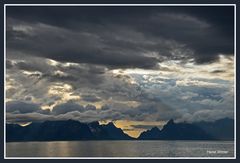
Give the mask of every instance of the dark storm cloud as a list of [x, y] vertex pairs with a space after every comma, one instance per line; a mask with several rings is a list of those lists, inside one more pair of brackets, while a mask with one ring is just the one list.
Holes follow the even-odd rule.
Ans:
[[[81, 63], [89, 63], [106, 65], [110, 67], [129, 67], [152, 68], [156, 68], [156, 63], [163, 60], [163, 56], [169, 59], [185, 59], [189, 57], [194, 57], [197, 63], [211, 62], [218, 58], [218, 53], [233, 54], [233, 7], [7, 7], [7, 39], [7, 48], [18, 50], [34, 55], [50, 58], [60, 61], [76, 62]], [[153, 51], [157, 54], [152, 56]]]
[[56, 115], [68, 113], [67, 112], [77, 111], [80, 112], [84, 112], [84, 110], [85, 110], [83, 106], [77, 104], [72, 102], [66, 102], [68, 103], [61, 104], [54, 107], [52, 113]]
[[223, 73], [227, 71], [224, 70], [213, 70], [215, 71], [211, 71], [211, 73]]
[[18, 123], [35, 122], [40, 122], [50, 120], [56, 120], [53, 116], [49, 115], [42, 114], [34, 112], [32, 113], [20, 114], [16, 114], [8, 113], [6, 114], [7, 118], [7, 122], [10, 123]]
[[7, 102], [6, 105], [7, 110], [5, 111], [10, 112], [14, 112], [25, 113], [34, 112], [40, 110], [40, 107], [36, 104], [28, 103], [17, 101], [10, 101], [12, 102]]
[[101, 101], [101, 98], [98, 97], [94, 95], [82, 95], [81, 98], [82, 100], [90, 102], [94, 102]]
[[7, 120], [10, 122], [25, 122], [34, 121], [57, 120], [62, 120], [73, 119], [78, 120], [84, 122], [88, 122], [104, 120], [126, 120], [149, 121], [155, 121], [168, 120], [173, 117], [175, 118], [180, 116], [175, 111], [166, 106], [159, 104], [147, 103], [143, 104], [136, 108], [126, 107], [122, 108], [118, 108], [112, 107], [110, 108], [105, 106], [101, 109], [96, 109], [95, 105], [86, 105], [85, 107], [77, 103], [70, 101], [55, 106], [52, 111], [48, 110], [44, 110], [40, 109], [39, 105], [30, 102], [28, 103], [19, 101], [7, 102]]
[[7, 113], [18, 114], [36, 113], [41, 114], [50, 114], [50, 110], [46, 109], [47, 110], [42, 110], [40, 107], [40, 105], [33, 103], [29, 102], [15, 101], [11, 101], [6, 103], [6, 109], [7, 107], [6, 111]]

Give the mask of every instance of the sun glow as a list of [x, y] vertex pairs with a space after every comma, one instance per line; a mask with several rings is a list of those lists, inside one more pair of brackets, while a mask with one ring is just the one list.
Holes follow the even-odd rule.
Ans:
[[[125, 133], [135, 138], [136, 138], [144, 131], [148, 129], [142, 127], [146, 126], [150, 126], [147, 128], [150, 129], [155, 126], [160, 128], [167, 122], [163, 121], [158, 121], [160, 122], [152, 121], [139, 121], [123, 120], [115, 120], [117, 121], [113, 121], [114, 125], [117, 127], [122, 129], [124, 133]], [[100, 124], [107, 124], [112, 121], [110, 120], [107, 120], [103, 121], [99, 121]]]

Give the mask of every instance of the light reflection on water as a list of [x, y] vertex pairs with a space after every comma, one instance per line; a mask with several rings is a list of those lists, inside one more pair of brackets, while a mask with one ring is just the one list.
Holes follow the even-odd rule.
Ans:
[[[15, 142], [7, 143], [6, 146], [7, 157], [234, 157], [234, 143], [231, 141], [56, 141], [54, 142]], [[214, 153], [214, 151], [225, 151], [225, 153]]]

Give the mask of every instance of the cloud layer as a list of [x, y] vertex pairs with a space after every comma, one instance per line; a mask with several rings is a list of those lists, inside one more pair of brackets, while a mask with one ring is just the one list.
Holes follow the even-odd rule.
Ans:
[[[203, 120], [210, 121], [226, 117], [233, 117], [234, 77], [233, 32], [233, 7], [12, 7], [8, 6], [7, 11], [7, 58], [6, 62], [7, 70], [6, 78], [7, 82], [7, 122], [22, 122], [67, 119], [73, 119], [85, 122], [114, 120], [129, 122], [125, 126], [126, 131], [142, 128], [146, 128], [156, 122], [162, 122], [172, 118], [181, 121], [199, 121]], [[130, 123], [144, 122], [140, 124], [130, 124]]]
[[[9, 7], [7, 10], [8, 19], [7, 20], [7, 46], [8, 50], [16, 50], [26, 54], [34, 55], [54, 59], [60, 61], [83, 63], [89, 63], [106, 65], [112, 67], [127, 67], [154, 68], [158, 62], [167, 59], [182, 59], [192, 57], [199, 63], [205, 62], [209, 62], [217, 58], [220, 53], [229, 54], [233, 54], [233, 7], [218, 8], [214, 7], [210, 8], [206, 7], [196, 9], [196, 13], [192, 13], [192, 8], [188, 9], [184, 7], [179, 9], [159, 7], [149, 8], [134, 8], [112, 7], [108, 8], [102, 7], [33, 7]], [[207, 10], [209, 15], [204, 15]], [[183, 13], [181, 9], [187, 10]], [[215, 21], [209, 21], [214, 18]], [[126, 9], [129, 12], [125, 13]]]

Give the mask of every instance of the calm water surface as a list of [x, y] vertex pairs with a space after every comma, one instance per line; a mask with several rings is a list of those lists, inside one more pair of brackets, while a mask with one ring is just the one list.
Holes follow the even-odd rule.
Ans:
[[7, 157], [234, 157], [234, 141], [56, 141], [54, 142], [15, 142], [7, 143], [6, 146]]

